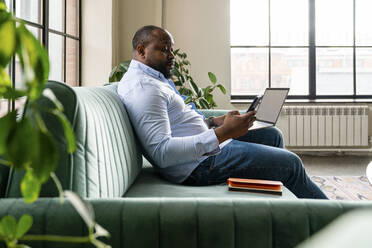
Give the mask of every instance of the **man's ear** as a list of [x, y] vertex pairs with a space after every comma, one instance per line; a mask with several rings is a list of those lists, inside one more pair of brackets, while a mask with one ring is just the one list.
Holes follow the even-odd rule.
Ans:
[[140, 43], [137, 47], [137, 52], [140, 57], [145, 58], [145, 47], [141, 44]]

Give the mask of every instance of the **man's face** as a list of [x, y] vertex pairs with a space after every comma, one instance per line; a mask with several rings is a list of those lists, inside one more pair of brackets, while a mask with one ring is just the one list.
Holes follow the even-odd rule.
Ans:
[[170, 78], [172, 75], [172, 71], [174, 64], [173, 44], [173, 40], [171, 36], [167, 33], [162, 30], [153, 30], [153, 37], [149, 44], [145, 48], [145, 56], [144, 60], [145, 64], [158, 71], [162, 73], [166, 78]]

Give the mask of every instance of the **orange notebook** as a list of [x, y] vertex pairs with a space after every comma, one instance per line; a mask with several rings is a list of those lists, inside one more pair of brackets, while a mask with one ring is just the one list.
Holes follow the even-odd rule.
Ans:
[[228, 182], [228, 184], [229, 190], [242, 191], [251, 191], [265, 193], [279, 194], [280, 196], [282, 193], [282, 186], [283, 186], [282, 182], [278, 181], [263, 180], [253, 179], [233, 178], [229, 178], [227, 182]]

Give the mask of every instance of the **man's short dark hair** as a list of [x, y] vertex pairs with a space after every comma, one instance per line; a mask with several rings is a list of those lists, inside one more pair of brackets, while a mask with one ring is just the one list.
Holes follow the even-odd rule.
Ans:
[[145, 46], [149, 45], [148, 44], [151, 40], [153, 36], [152, 33], [152, 31], [157, 29], [161, 30], [165, 30], [163, 28], [152, 25], [148, 25], [139, 29], [135, 34], [133, 38], [132, 43], [133, 50], [136, 50], [138, 45], [141, 44]]

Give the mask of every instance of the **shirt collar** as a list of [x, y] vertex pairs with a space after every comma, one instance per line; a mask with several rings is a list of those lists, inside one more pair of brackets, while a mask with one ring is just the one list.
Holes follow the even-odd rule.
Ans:
[[141, 62], [134, 59], [132, 59], [130, 64], [129, 67], [129, 68], [133, 69], [137, 69], [142, 71], [147, 74], [160, 80], [160, 81], [167, 82], [168, 84], [169, 80], [167, 79], [166, 79], [164, 75], [160, 72], [146, 65]]

